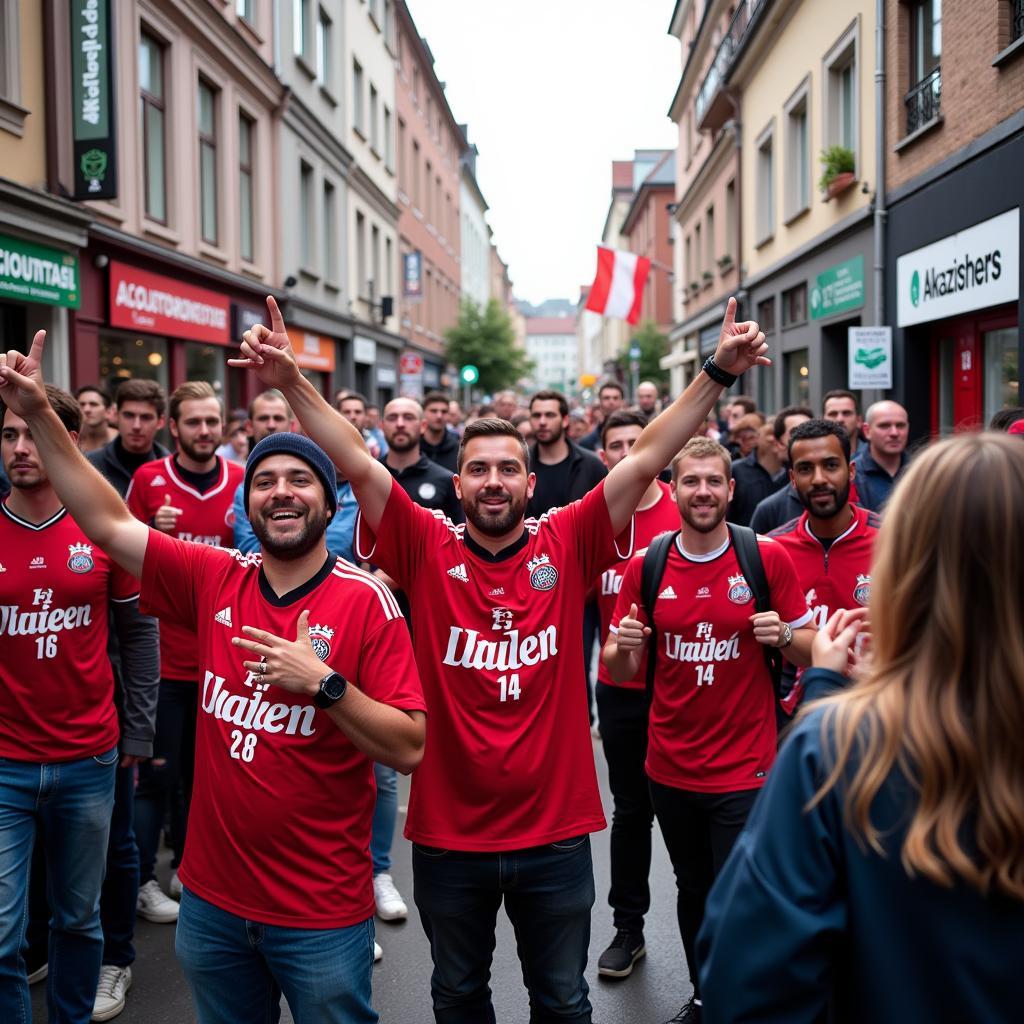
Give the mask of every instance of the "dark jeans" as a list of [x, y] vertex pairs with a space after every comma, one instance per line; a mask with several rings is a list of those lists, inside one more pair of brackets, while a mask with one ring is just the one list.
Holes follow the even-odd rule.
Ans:
[[503, 900], [514, 929], [525, 984], [529, 992], [531, 1024], [590, 1024], [592, 1010], [584, 977], [589, 943], [591, 912], [595, 897], [589, 836], [584, 835], [537, 847], [499, 853], [467, 853], [413, 845], [414, 896], [431, 949], [434, 966], [431, 987], [436, 1024], [496, 1024], [488, 981], [494, 948], [497, 911]]
[[178, 798], [179, 783], [183, 794], [185, 813], [180, 817], [172, 814], [172, 844], [174, 852], [173, 867], [179, 864], [184, 848], [188, 806], [191, 798], [195, 751], [195, 741], [198, 689], [194, 681], [161, 680], [159, 692], [153, 760], [140, 764], [134, 808], [135, 828], [139, 857], [139, 883], [144, 884], [155, 877], [155, 867], [162, 827], [171, 802]]
[[650, 781], [651, 798], [673, 867], [677, 883], [677, 917], [694, 994], [699, 998], [698, 966], [695, 953], [695, 940], [702, 922], [707, 895], [741, 831], [760, 789], [726, 793], [701, 793], [673, 788]]
[[587, 692], [587, 705], [591, 726], [594, 722], [594, 690], [592, 666], [593, 660], [594, 644], [600, 642], [600, 618], [598, 606], [596, 601], [590, 601], [584, 606], [583, 625], [583, 639], [584, 673]]
[[651, 861], [653, 810], [645, 767], [648, 721], [646, 693], [597, 682], [596, 695], [603, 749], [608, 766], [609, 786], [614, 800], [610, 841], [611, 881], [609, 896], [615, 928], [642, 932], [645, 916], [650, 906], [649, 876]]

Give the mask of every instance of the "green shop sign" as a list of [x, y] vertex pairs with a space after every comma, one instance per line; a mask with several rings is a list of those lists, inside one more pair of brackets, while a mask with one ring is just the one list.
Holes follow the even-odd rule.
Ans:
[[76, 309], [80, 306], [78, 258], [55, 249], [26, 242], [0, 234], [0, 298], [8, 298]]
[[74, 156], [74, 198], [78, 200], [117, 198], [116, 154], [116, 121], [114, 103], [114, 36], [109, 0], [69, 0], [72, 67], [72, 109]]
[[862, 256], [858, 256], [830, 268], [818, 276], [811, 292], [811, 317], [816, 320], [862, 307], [864, 303], [864, 261]]

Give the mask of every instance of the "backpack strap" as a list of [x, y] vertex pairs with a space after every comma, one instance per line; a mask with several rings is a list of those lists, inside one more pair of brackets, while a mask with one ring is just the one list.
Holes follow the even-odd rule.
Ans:
[[648, 703], [652, 700], [656, 664], [657, 642], [656, 628], [654, 622], [654, 607], [667, 562], [669, 551], [679, 535], [679, 531], [673, 531], [668, 533], [660, 534], [651, 541], [644, 556], [641, 575], [641, 598], [646, 618], [651, 631], [648, 645], [645, 683]]
[[[771, 596], [756, 533], [748, 527], [729, 523], [728, 528], [734, 551], [742, 573], [753, 594], [756, 612], [771, 611]], [[776, 698], [781, 700], [781, 683], [784, 659], [780, 649], [762, 644], [762, 649]]]

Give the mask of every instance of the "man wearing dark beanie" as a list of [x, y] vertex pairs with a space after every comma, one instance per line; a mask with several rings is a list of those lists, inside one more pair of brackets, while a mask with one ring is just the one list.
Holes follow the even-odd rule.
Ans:
[[284, 993], [295, 1020], [344, 1024], [376, 1024], [371, 998], [374, 899], [369, 851], [375, 760], [410, 773], [423, 756], [425, 708], [408, 632], [395, 600], [383, 583], [327, 550], [323, 529], [337, 507], [333, 463], [316, 444], [299, 434], [271, 434], [256, 446], [246, 466], [243, 495], [262, 552], [250, 554], [183, 541], [159, 532], [131, 516], [119, 496], [80, 454], [46, 400], [39, 368], [45, 334], [39, 331], [28, 356], [12, 352], [0, 359], [0, 398], [28, 423], [39, 454], [61, 500], [88, 538], [142, 583], [143, 610], [195, 631], [200, 669], [196, 767], [188, 843], [179, 873], [184, 886], [175, 945], [202, 1024], [263, 1019]]

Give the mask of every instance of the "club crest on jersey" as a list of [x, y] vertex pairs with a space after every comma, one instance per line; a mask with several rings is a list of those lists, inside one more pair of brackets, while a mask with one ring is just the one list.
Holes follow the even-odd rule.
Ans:
[[727, 594], [728, 599], [732, 602], [741, 605], [749, 603], [754, 596], [743, 574], [733, 576], [729, 576], [728, 579], [729, 588]]
[[311, 625], [308, 631], [313, 651], [322, 662], [326, 662], [331, 653], [331, 641], [336, 631], [325, 625]]
[[549, 555], [542, 554], [537, 557], [528, 561], [527, 568], [530, 574], [530, 583], [533, 588], [539, 591], [548, 591], [554, 588], [558, 579], [558, 571], [550, 562]]
[[869, 602], [871, 585], [871, 579], [870, 575], [858, 574], [856, 580], [856, 585], [853, 594], [855, 601], [862, 606], [867, 606]]
[[90, 572], [94, 567], [94, 561], [92, 557], [92, 547], [84, 543], [69, 545], [69, 558], [67, 564], [68, 568], [73, 572], [79, 574], [84, 574]]

